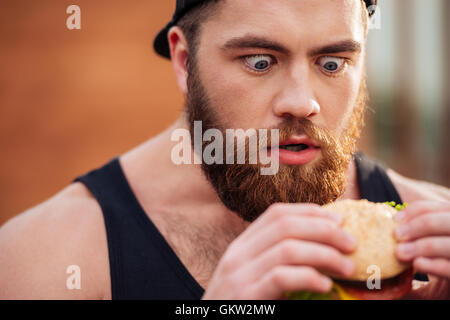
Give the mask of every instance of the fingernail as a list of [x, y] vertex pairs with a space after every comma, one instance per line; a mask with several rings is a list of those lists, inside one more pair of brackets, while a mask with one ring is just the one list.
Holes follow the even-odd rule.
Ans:
[[330, 213], [329, 216], [334, 220], [339, 223], [342, 221], [342, 217], [340, 215], [332, 213]]
[[428, 259], [424, 258], [420, 258], [418, 259], [417, 260], [418, 264], [423, 268], [429, 268], [431, 265], [431, 261]]
[[352, 261], [348, 259], [345, 259], [343, 262], [343, 266], [345, 271], [345, 275], [349, 276], [353, 273], [354, 269], [354, 265]]
[[406, 225], [399, 225], [395, 230], [395, 235], [398, 240], [406, 240], [407, 238], [407, 234], [409, 230], [409, 227]]
[[410, 243], [403, 243], [398, 245], [398, 249], [403, 256], [408, 256], [408, 257], [413, 255], [414, 251], [414, 244]]
[[332, 284], [332, 282], [329, 278], [323, 277], [322, 282], [324, 287], [327, 289], [331, 288]]
[[347, 233], [345, 234], [346, 240], [349, 246], [354, 247], [356, 244], [356, 240], [354, 236], [350, 234]]
[[398, 222], [402, 221], [405, 217], [405, 213], [403, 212], [399, 212], [394, 215], [394, 220]]

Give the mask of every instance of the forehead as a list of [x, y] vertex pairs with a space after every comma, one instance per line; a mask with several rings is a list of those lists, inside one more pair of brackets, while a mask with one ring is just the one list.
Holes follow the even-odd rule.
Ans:
[[315, 45], [319, 42], [326, 42], [352, 39], [362, 43], [365, 36], [362, 20], [362, 5], [360, 0], [237, 0], [223, 0], [220, 9], [215, 16], [208, 21], [203, 29], [204, 36], [210, 41], [222, 43], [232, 37], [243, 36], [250, 33], [259, 36], [264, 36], [281, 41], [288, 42], [288, 46], [293, 50]]

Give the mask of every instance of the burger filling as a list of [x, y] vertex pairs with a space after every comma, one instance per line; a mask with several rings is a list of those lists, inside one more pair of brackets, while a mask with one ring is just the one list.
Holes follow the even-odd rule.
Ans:
[[352, 281], [334, 280], [332, 289], [329, 293], [299, 292], [287, 292], [284, 298], [292, 300], [391, 300], [400, 299], [410, 291], [412, 287], [412, 282], [414, 277], [414, 273], [412, 267], [397, 276], [390, 278], [380, 280], [380, 289], [368, 289], [366, 281]]
[[411, 290], [414, 273], [412, 267], [397, 276], [390, 278], [380, 280], [380, 289], [375, 288], [373, 289], [368, 289], [366, 282], [360, 281], [349, 281], [335, 280], [337, 290], [341, 296], [341, 298], [367, 300], [391, 300], [398, 299], [402, 297]]

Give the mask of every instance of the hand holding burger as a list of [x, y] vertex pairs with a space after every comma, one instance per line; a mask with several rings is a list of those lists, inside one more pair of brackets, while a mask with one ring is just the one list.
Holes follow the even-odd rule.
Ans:
[[247, 227], [228, 247], [222, 256], [208, 284], [202, 299], [251, 300], [281, 299], [286, 291], [310, 291], [324, 293], [329, 291], [332, 286], [332, 280], [321, 271], [326, 271], [343, 276], [350, 276], [354, 271], [354, 266], [351, 260], [345, 256], [356, 249], [356, 242], [354, 237], [343, 231], [340, 227], [340, 219], [339, 215], [318, 205], [309, 203], [296, 203], [288, 204], [278, 203], [272, 205], [256, 220]]
[[411, 289], [414, 272], [410, 263], [398, 260], [395, 254], [397, 243], [393, 233], [398, 223], [393, 219], [398, 212], [390, 205], [382, 203], [373, 203], [366, 200], [343, 200], [323, 206], [325, 209], [338, 213], [342, 219], [341, 227], [344, 231], [353, 235], [358, 243], [358, 247], [353, 253], [348, 255], [355, 265], [355, 272], [349, 277], [344, 277], [327, 273], [334, 280], [332, 292], [321, 294], [306, 292], [290, 292], [287, 296], [291, 299], [361, 299], [365, 300], [380, 299], [387, 300], [403, 298]]
[[395, 231], [395, 236], [399, 244], [396, 249], [396, 255], [401, 261], [412, 263], [414, 268], [419, 272], [427, 274], [429, 279], [429, 284], [419, 289], [411, 291], [407, 298], [412, 299], [450, 299], [450, 201], [417, 201], [409, 204], [407, 208], [396, 215], [395, 220], [399, 223]]

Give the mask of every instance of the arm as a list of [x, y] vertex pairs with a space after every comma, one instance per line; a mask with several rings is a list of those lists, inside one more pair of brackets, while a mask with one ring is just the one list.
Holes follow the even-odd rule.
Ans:
[[388, 169], [387, 173], [397, 190], [400, 196], [404, 202], [409, 203], [422, 200], [439, 201], [450, 201], [450, 189], [445, 187], [434, 184], [428, 182], [411, 179], [403, 176], [396, 172], [391, 169]]
[[[86, 196], [80, 186], [72, 185], [50, 200], [12, 219], [0, 228], [0, 295], [0, 299], [99, 299], [108, 298], [109, 274], [106, 238], [104, 227], [103, 218], [95, 201]], [[65, 273], [70, 265], [76, 265], [80, 267], [80, 289], [68, 289], [67, 282], [69, 277], [75, 278], [76, 274]]]

